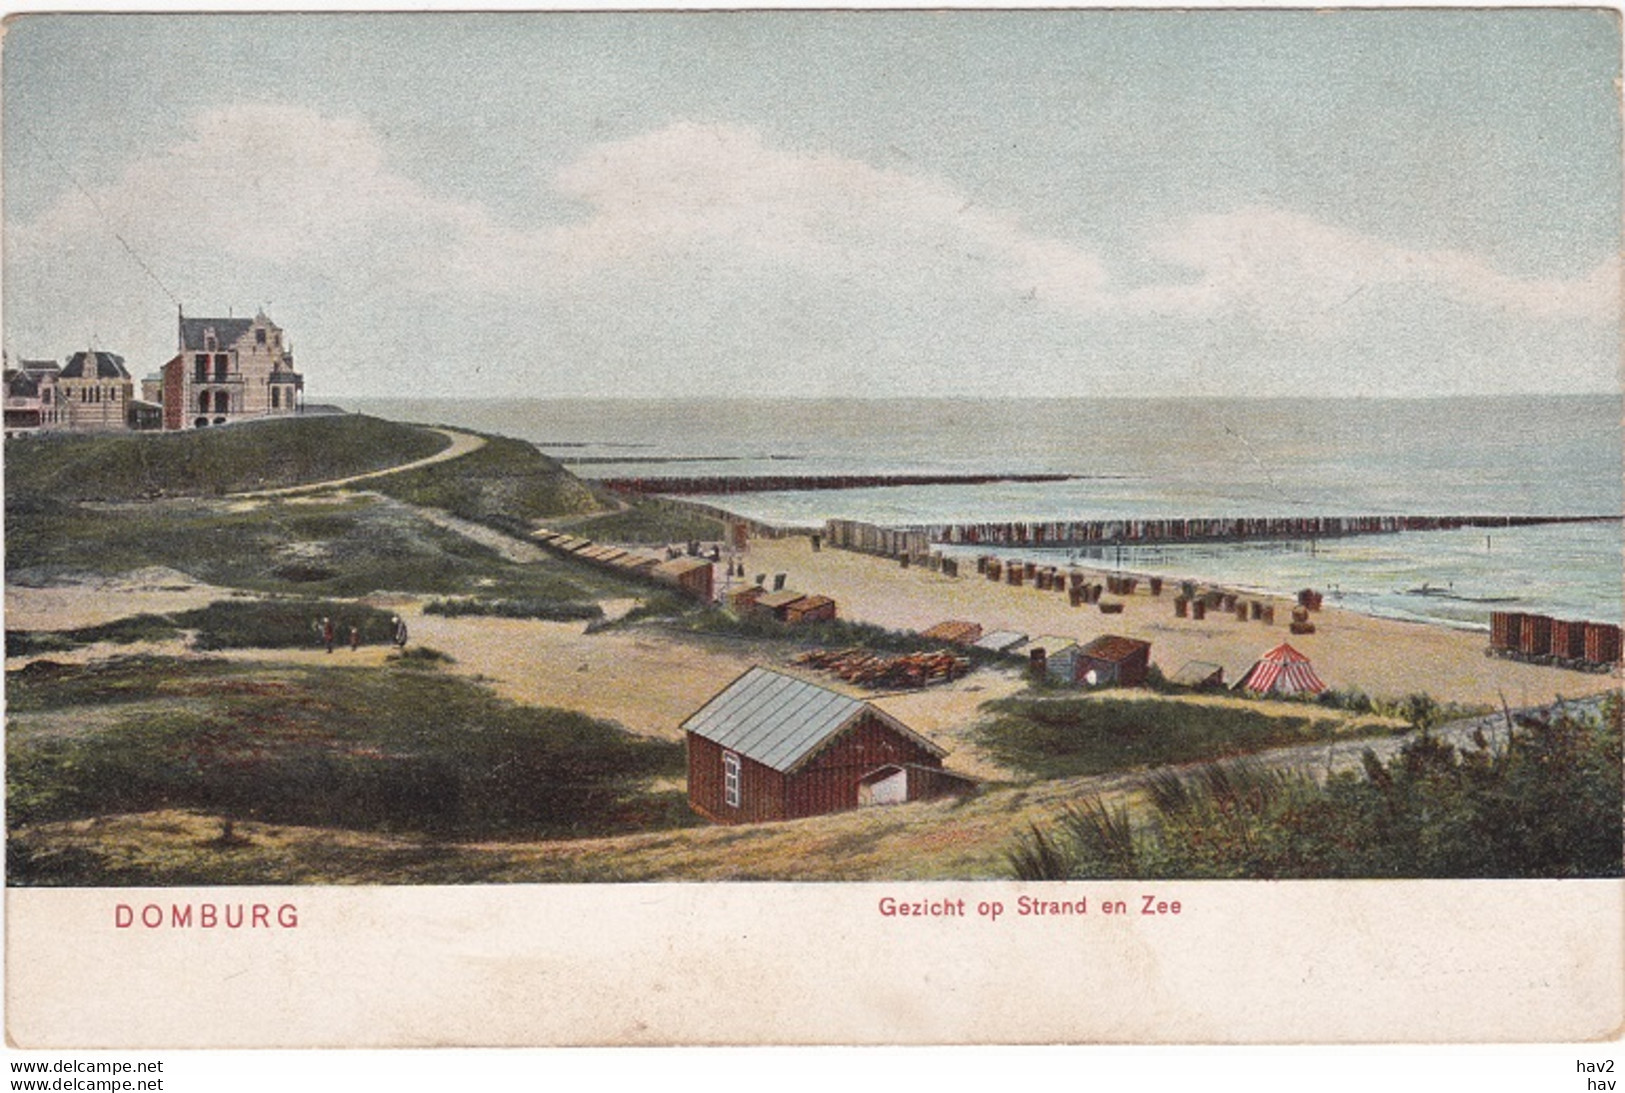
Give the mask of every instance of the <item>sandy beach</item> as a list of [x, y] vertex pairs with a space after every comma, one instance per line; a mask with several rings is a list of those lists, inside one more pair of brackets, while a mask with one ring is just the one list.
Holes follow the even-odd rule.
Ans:
[[[814, 552], [807, 537], [752, 540], [744, 557], [747, 572], [786, 573], [788, 588], [834, 597], [842, 617], [894, 629], [921, 630], [949, 618], [1028, 634], [1065, 636], [1084, 642], [1109, 632], [1151, 641], [1153, 663], [1170, 675], [1193, 659], [1219, 664], [1233, 684], [1263, 651], [1285, 640], [1307, 655], [1326, 684], [1387, 697], [1423, 691], [1442, 701], [1495, 706], [1504, 699], [1514, 707], [1598, 693], [1618, 685], [1608, 676], [1523, 664], [1486, 656], [1484, 634], [1371, 617], [1328, 606], [1313, 615], [1317, 633], [1291, 636], [1284, 622], [1292, 604], [1277, 598], [1274, 626], [1213, 612], [1203, 621], [1175, 618], [1171, 589], [1154, 598], [1145, 589], [1123, 598], [1124, 613], [1106, 616], [1093, 606], [1070, 607], [1066, 595], [988, 581], [967, 564], [958, 579], [864, 554], [830, 549]], [[639, 734], [675, 740], [681, 721], [750, 666], [775, 658], [748, 643], [712, 642], [640, 627], [588, 632], [584, 624], [422, 614], [422, 597], [368, 596], [367, 603], [402, 612], [410, 625], [413, 643], [438, 649], [455, 658], [450, 670], [487, 681], [503, 697], [528, 704], [565, 707], [612, 720]], [[231, 595], [231, 591], [200, 584], [173, 570], [153, 570], [111, 580], [39, 588], [7, 586], [6, 624], [13, 629], [61, 629], [93, 625], [140, 612], [185, 610]], [[963, 743], [982, 703], [1020, 690], [1019, 673], [981, 671], [948, 687], [871, 698], [919, 730]], [[319, 650], [241, 650], [226, 654], [237, 658], [362, 668], [380, 663], [387, 650], [374, 647], [325, 655]], [[133, 647], [100, 644], [52, 656], [77, 661], [136, 651]], [[981, 775], [997, 775], [968, 750], [959, 758]], [[140, 650], [186, 655], [182, 642]], [[611, 618], [624, 612], [629, 602], [605, 605]], [[829, 677], [807, 673], [808, 677], [839, 688]]]
[[1327, 606], [1311, 616], [1316, 634], [1289, 635], [1290, 600], [1255, 596], [1276, 604], [1276, 623], [1238, 622], [1233, 615], [1211, 612], [1204, 621], [1176, 618], [1169, 587], [1158, 597], [1150, 596], [1143, 581], [1136, 595], [1106, 598], [1124, 603], [1122, 615], [1104, 615], [1094, 606], [1071, 607], [1064, 594], [988, 581], [966, 563], [957, 579], [870, 555], [827, 549], [814, 553], [809, 538], [753, 539], [744, 558], [748, 573], [787, 574], [786, 587], [835, 598], [841, 617], [895, 629], [921, 630], [948, 618], [979, 622], [985, 630], [1008, 629], [1034, 636], [1055, 635], [1086, 641], [1110, 632], [1152, 642], [1152, 661], [1170, 676], [1190, 660], [1223, 665], [1227, 683], [1239, 680], [1261, 653], [1285, 640], [1311, 659], [1319, 676], [1332, 688], [1356, 688], [1380, 697], [1425, 692], [1442, 701], [1496, 705], [1503, 699], [1516, 706], [1607, 691], [1617, 685], [1617, 677], [1529, 665], [1486, 656], [1487, 634], [1372, 617]]

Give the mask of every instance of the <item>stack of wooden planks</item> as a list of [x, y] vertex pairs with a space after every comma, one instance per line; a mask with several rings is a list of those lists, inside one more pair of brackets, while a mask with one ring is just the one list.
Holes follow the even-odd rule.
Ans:
[[836, 651], [816, 649], [794, 657], [794, 663], [832, 674], [845, 681], [869, 689], [911, 688], [952, 681], [965, 675], [971, 670], [971, 660], [948, 651], [901, 654], [883, 654], [855, 647]]

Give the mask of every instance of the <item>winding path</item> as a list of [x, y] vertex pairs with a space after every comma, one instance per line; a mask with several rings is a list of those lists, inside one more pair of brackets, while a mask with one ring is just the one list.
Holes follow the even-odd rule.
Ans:
[[247, 499], [289, 496], [326, 490], [417, 469], [426, 466], [459, 458], [478, 450], [486, 444], [485, 438], [473, 434], [437, 427], [431, 430], [449, 438], [449, 446], [432, 455], [408, 463], [338, 479], [281, 488], [229, 494], [230, 498]]

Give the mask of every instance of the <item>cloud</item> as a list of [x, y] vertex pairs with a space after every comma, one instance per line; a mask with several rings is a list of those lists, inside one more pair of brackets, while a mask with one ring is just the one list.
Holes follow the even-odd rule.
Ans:
[[[1080, 247], [1027, 232], [1015, 217], [979, 207], [967, 194], [940, 180], [881, 168], [844, 156], [793, 151], [772, 145], [752, 128], [678, 121], [658, 130], [588, 149], [556, 173], [556, 192], [587, 210], [578, 220], [551, 228], [468, 241], [487, 260], [495, 250], [503, 260], [485, 267], [565, 279], [589, 278], [614, 269], [636, 274], [672, 270], [674, 262], [703, 270], [722, 263], [832, 277], [871, 279], [896, 291], [938, 282], [945, 268], [973, 278], [975, 291], [1040, 295], [1057, 303], [1083, 304], [1096, 296], [1107, 275], [1099, 259]], [[514, 288], [525, 279], [509, 275], [499, 283]], [[472, 271], [480, 265], [470, 253], [461, 264]]]
[[11, 235], [21, 257], [38, 256], [76, 237], [117, 231], [138, 248], [179, 263], [187, 251], [215, 251], [235, 259], [288, 264], [359, 244], [378, 232], [445, 224], [467, 232], [483, 220], [477, 210], [432, 198], [420, 186], [390, 170], [382, 141], [369, 127], [353, 119], [330, 118], [303, 107], [252, 103], [208, 112], [196, 116], [186, 139], [126, 166], [111, 182], [87, 191], [69, 190], [35, 221], [13, 227]]
[[[475, 200], [435, 193], [392, 164], [388, 141], [364, 122], [289, 105], [247, 104], [200, 114], [177, 142], [130, 163], [84, 192], [70, 187], [32, 221], [7, 224], [7, 342], [19, 353], [64, 353], [95, 330], [105, 344], [156, 364], [173, 340], [173, 311], [110, 239], [115, 230], [193, 310], [281, 301], [304, 313], [273, 312], [316, 357], [329, 390], [369, 391], [382, 379], [378, 361], [413, 360], [422, 394], [461, 392], [487, 360], [519, 364], [482, 375], [482, 393], [583, 393], [612, 392], [718, 394], [761, 383], [784, 393], [965, 393], [1134, 388], [1241, 391], [1263, 376], [1291, 377], [1307, 391], [1344, 390], [1351, 360], [1379, 358], [1409, 391], [1493, 377], [1507, 384], [1529, 375], [1580, 375], [1611, 384], [1619, 307], [1617, 263], [1609, 261], [1574, 279], [1518, 278], [1465, 251], [1412, 249], [1290, 211], [1256, 207], [1194, 215], [1128, 251], [1104, 255], [1082, 238], [1048, 236], [947, 180], [793, 146], [745, 126], [684, 121], [584, 149], [539, 184], [536, 207], [566, 212], [501, 219]], [[1486, 329], [1505, 344], [1546, 347], [1550, 361], [1494, 364]], [[1121, 272], [1156, 267], [1155, 279], [1128, 284]]]
[[1463, 251], [1410, 249], [1291, 212], [1254, 207], [1226, 213], [1197, 216], [1151, 242], [1147, 251], [1160, 260], [1195, 273], [1191, 278], [1142, 287], [1122, 295], [1124, 306], [1149, 314], [1200, 315], [1241, 314], [1270, 329], [1331, 330], [1364, 306], [1359, 299], [1369, 293], [1375, 299], [1393, 291], [1432, 295], [1461, 304], [1536, 321], [1616, 322], [1619, 309], [1618, 261], [1603, 261], [1586, 275], [1571, 279], [1521, 279], [1498, 271], [1483, 259]]

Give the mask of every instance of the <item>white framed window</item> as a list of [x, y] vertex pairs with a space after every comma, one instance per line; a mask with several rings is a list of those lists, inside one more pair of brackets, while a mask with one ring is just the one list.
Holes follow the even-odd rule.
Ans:
[[740, 807], [740, 760], [737, 754], [730, 751], [723, 751], [724, 793], [725, 804], [730, 807]]

